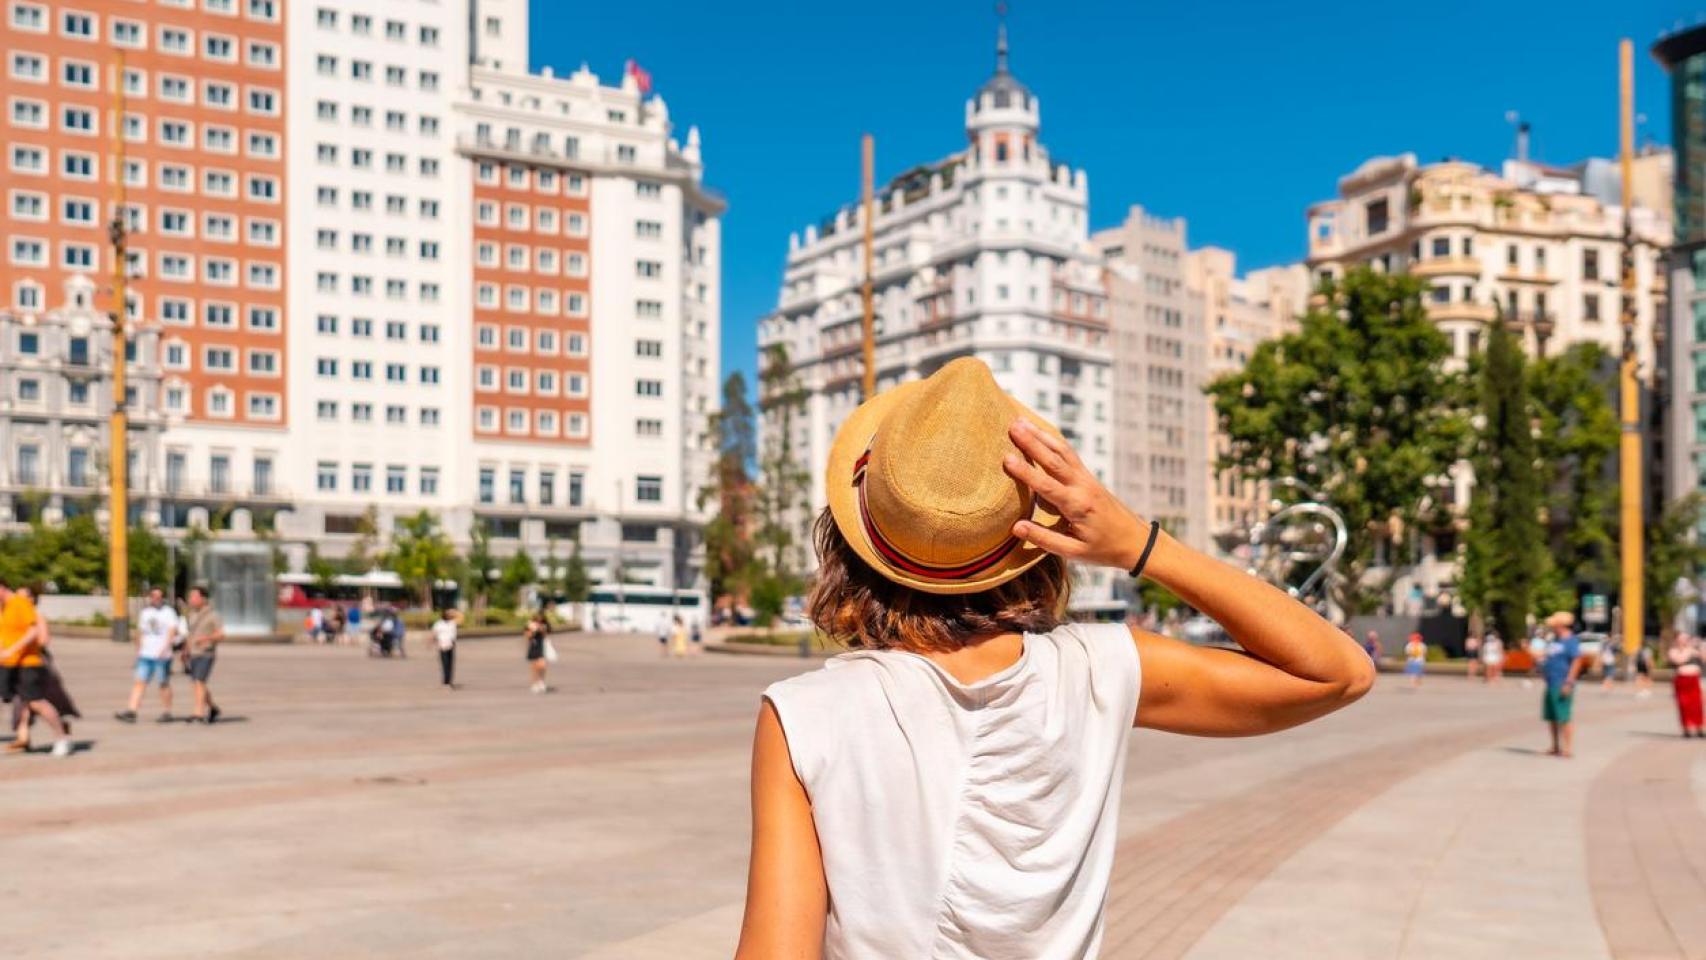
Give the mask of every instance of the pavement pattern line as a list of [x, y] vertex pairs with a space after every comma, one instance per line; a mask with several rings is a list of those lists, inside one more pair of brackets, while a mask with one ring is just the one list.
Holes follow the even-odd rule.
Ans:
[[[1535, 728], [1532, 719], [1441, 732], [1401, 752], [1387, 743], [1292, 772], [1123, 839], [1118, 847], [1108, 902], [1103, 954], [1114, 960], [1178, 960], [1224, 915], [1284, 861], [1380, 794], [1408, 778], [1473, 750]], [[1596, 720], [1646, 709], [1636, 705], [1595, 713]]]
[[1703, 753], [1701, 745], [1681, 738], [1648, 742], [1627, 752], [1601, 774], [1589, 788], [1586, 819], [1589, 883], [1598, 919], [1615, 957], [1621, 960], [1701, 960], [1706, 957], [1706, 820], [1691, 788], [1691, 770]]

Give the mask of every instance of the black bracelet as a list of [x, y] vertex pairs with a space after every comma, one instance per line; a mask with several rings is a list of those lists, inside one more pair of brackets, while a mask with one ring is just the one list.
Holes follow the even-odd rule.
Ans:
[[1152, 521], [1147, 541], [1135, 565], [1130, 572], [1130, 576], [1135, 579], [1140, 577], [1155, 546], [1161, 529], [1158, 521]]

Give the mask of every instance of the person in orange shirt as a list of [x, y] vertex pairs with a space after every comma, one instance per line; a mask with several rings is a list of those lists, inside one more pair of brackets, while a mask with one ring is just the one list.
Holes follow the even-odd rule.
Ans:
[[44, 721], [56, 737], [52, 752], [55, 757], [71, 756], [72, 745], [57, 709], [46, 698], [47, 675], [41, 642], [43, 628], [32, 600], [9, 584], [0, 579], [0, 701], [11, 702], [15, 696], [25, 703], [15, 740], [5, 748], [9, 754], [28, 750], [30, 714], [34, 714]]

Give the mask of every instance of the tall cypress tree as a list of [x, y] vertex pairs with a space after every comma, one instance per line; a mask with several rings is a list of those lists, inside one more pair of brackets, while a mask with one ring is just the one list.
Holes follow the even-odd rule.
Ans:
[[1544, 575], [1547, 564], [1545, 537], [1539, 513], [1542, 497], [1542, 478], [1536, 464], [1536, 447], [1523, 352], [1501, 317], [1492, 325], [1480, 374], [1474, 488], [1472, 500], [1462, 588], [1467, 602], [1488, 614], [1488, 620], [1508, 642], [1524, 636], [1535, 583]]

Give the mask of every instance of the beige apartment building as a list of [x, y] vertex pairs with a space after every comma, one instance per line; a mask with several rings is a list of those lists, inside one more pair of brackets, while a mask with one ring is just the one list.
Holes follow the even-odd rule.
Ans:
[[[1620, 243], [1624, 218], [1607, 161], [1589, 160], [1570, 168], [1555, 168], [1524, 160], [1507, 161], [1499, 174], [1460, 159], [1420, 165], [1413, 154], [1371, 158], [1338, 182], [1338, 197], [1312, 205], [1308, 212], [1308, 266], [1316, 279], [1341, 274], [1349, 267], [1364, 263], [1386, 271], [1405, 271], [1430, 281], [1429, 313], [1452, 340], [1455, 353], [1464, 358], [1477, 349], [1485, 326], [1499, 312], [1520, 328], [1526, 348], [1535, 355], [1579, 341], [1597, 341], [1615, 354], [1621, 347]], [[1636, 159], [1638, 190], [1631, 218], [1637, 244], [1635, 256], [1637, 344], [1641, 363], [1650, 371], [1654, 356], [1653, 326], [1664, 297], [1660, 258], [1671, 237], [1668, 200], [1662, 187], [1671, 154], [1653, 150]]]
[[1091, 240], [1103, 256], [1113, 347], [1114, 456], [1113, 485], [1118, 496], [1142, 516], [1159, 520], [1173, 536], [1198, 549], [1209, 548], [1209, 491], [1212, 474], [1209, 408], [1203, 389], [1207, 381], [1209, 345], [1200, 295], [1187, 283], [1186, 266], [1189, 257], [1184, 219], [1157, 217], [1134, 204], [1121, 226], [1097, 232]]
[[[1298, 317], [1306, 310], [1310, 287], [1310, 273], [1301, 263], [1272, 267], [1237, 276], [1235, 253], [1221, 248], [1205, 247], [1190, 252], [1185, 259], [1185, 284], [1201, 304], [1208, 346], [1205, 383], [1243, 369], [1261, 342], [1295, 331]], [[1213, 479], [1208, 498], [1209, 532], [1222, 547], [1241, 541], [1251, 525], [1266, 515], [1265, 492], [1258, 484], [1215, 472], [1213, 463], [1226, 449], [1211, 402], [1204, 402], [1204, 430], [1209, 437], [1209, 476]]]
[[[1460, 159], [1420, 165], [1413, 154], [1371, 158], [1338, 182], [1338, 197], [1313, 205], [1308, 212], [1308, 267], [1317, 282], [1363, 263], [1381, 271], [1406, 272], [1429, 281], [1428, 312], [1449, 338], [1460, 361], [1479, 349], [1487, 325], [1501, 315], [1520, 332], [1526, 351], [1539, 357], [1579, 342], [1597, 342], [1615, 356], [1623, 349], [1621, 244], [1624, 224], [1616, 162], [1594, 158], [1569, 167], [1550, 167], [1525, 159], [1519, 142], [1519, 158], [1505, 162], [1499, 174]], [[1634, 198], [1628, 219], [1634, 236], [1635, 345], [1644, 378], [1652, 377], [1657, 350], [1655, 328], [1667, 311], [1663, 255], [1672, 238], [1669, 186], [1670, 151], [1653, 148], [1636, 157]], [[1420, 561], [1394, 582], [1393, 601], [1402, 608], [1423, 608], [1432, 597], [1444, 602], [1454, 593], [1456, 540], [1422, 537]], [[1467, 503], [1474, 478], [1465, 464], [1451, 471], [1454, 503]]]

